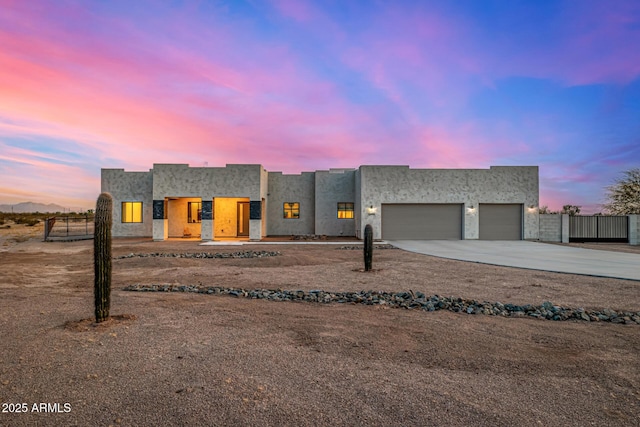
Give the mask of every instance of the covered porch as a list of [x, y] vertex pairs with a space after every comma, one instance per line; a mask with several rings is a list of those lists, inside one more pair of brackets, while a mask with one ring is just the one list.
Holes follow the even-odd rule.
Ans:
[[[207, 241], [218, 240], [261, 240], [262, 234], [264, 217], [262, 211], [263, 201], [257, 202], [250, 201], [249, 197], [215, 197], [208, 200], [201, 197], [175, 197], [171, 196], [160, 200], [154, 200], [154, 211], [153, 236], [154, 240], [181, 239], [191, 238]], [[254, 211], [259, 208], [258, 214], [251, 215], [252, 203]]]

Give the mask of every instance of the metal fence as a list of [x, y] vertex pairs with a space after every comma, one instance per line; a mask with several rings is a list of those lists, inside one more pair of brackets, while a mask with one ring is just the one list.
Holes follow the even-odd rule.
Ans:
[[569, 242], [629, 242], [628, 225], [628, 216], [608, 216], [597, 215], [593, 216], [569, 216]]
[[93, 238], [94, 230], [94, 216], [89, 214], [77, 216], [58, 216], [47, 218], [45, 222], [44, 240], [77, 240]]

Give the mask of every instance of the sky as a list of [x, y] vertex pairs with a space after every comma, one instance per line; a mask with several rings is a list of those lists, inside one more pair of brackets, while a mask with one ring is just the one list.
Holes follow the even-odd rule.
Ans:
[[493, 165], [537, 165], [540, 169], [540, 204], [558, 210], [565, 204], [579, 205], [586, 214], [602, 211], [607, 186], [631, 167], [640, 167], [640, 1], [634, 0], [479, 0], [363, 1], [253, 0], [221, 1], [99, 0], [0, 0], [0, 205], [31, 201], [91, 209], [100, 191], [100, 168], [148, 171], [156, 163], [186, 163], [196, 167], [258, 162], [268, 170], [291, 173], [374, 164], [407, 165], [413, 168], [487, 168]]

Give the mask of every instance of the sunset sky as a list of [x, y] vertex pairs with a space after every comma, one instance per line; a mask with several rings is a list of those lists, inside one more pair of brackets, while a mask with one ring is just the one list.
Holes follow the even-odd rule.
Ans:
[[420, 168], [487, 168], [492, 165], [538, 165], [540, 169], [540, 203], [557, 210], [564, 204], [578, 204], [588, 213], [601, 211], [606, 187], [627, 168], [640, 167], [640, 0], [543, 0], [393, 1], [359, 0], [132, 1], [0, 0], [0, 205], [31, 201], [91, 209], [100, 190], [100, 167], [147, 171], [156, 163], [187, 163], [193, 166], [223, 166], [228, 163], [260, 163], [268, 170], [288, 173], [367, 164], [397, 164]]

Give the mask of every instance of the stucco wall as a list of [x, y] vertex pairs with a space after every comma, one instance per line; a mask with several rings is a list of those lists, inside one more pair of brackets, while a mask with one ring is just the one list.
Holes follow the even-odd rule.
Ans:
[[316, 171], [315, 176], [315, 234], [333, 236], [355, 236], [355, 219], [339, 219], [337, 216], [337, 204], [345, 202], [355, 203], [355, 170], [351, 169], [334, 169], [329, 171]]
[[[125, 172], [124, 169], [102, 169], [101, 174], [101, 191], [110, 193], [113, 198], [113, 218], [112, 235], [116, 237], [148, 237], [152, 236], [153, 230], [152, 192], [153, 188], [152, 172]], [[122, 223], [122, 202], [142, 202], [142, 223]]]
[[[360, 166], [361, 191], [359, 212], [363, 219], [359, 225], [361, 236], [367, 223], [371, 223], [374, 230], [374, 238], [381, 238], [381, 204], [386, 203], [461, 203], [468, 207], [472, 206], [476, 207], [481, 203], [516, 203], [524, 205], [524, 239], [539, 239], [538, 205], [538, 167], [534, 166], [513, 167], [493, 166], [489, 169], [411, 169], [407, 166]], [[464, 239], [479, 239], [479, 222], [477, 210], [471, 212], [465, 208]], [[376, 215], [367, 215], [366, 210], [370, 205], [377, 209]]]
[[355, 234], [357, 238], [362, 239], [363, 237], [363, 231], [366, 223], [363, 224], [363, 215], [362, 217], [363, 207], [361, 201], [361, 176], [360, 169], [357, 169], [354, 176], [355, 186], [354, 220], [355, 230]]
[[[280, 172], [268, 172], [267, 221], [267, 235], [290, 235], [315, 234], [315, 172], [305, 172], [299, 175], [284, 175]], [[300, 217], [296, 219], [283, 219], [283, 206], [284, 202], [300, 202]]]
[[539, 216], [539, 238], [541, 241], [552, 242], [562, 242], [562, 225], [561, 218], [562, 218], [560, 214], [543, 214]]
[[154, 164], [153, 173], [153, 200], [161, 200], [167, 197], [200, 197], [204, 200], [210, 200], [215, 197], [248, 197], [252, 200], [260, 200], [260, 180], [262, 167], [258, 165], [228, 165], [223, 168], [191, 168], [185, 164]]

